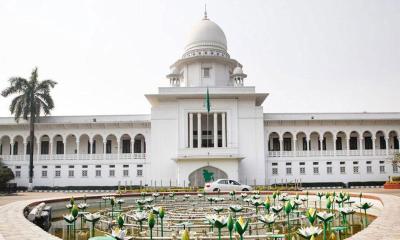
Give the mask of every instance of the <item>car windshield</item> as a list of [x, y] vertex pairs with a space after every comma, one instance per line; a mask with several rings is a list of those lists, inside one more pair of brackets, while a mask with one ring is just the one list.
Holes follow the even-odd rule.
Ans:
[[241, 185], [239, 183], [233, 180], [230, 180], [229, 183], [233, 185]]

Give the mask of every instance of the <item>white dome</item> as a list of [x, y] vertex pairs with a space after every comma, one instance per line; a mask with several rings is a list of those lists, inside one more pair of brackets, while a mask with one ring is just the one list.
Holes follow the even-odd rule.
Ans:
[[193, 49], [204, 48], [211, 48], [209, 47], [221, 49], [225, 51], [227, 50], [227, 41], [225, 35], [223, 31], [217, 24], [210, 20], [206, 18], [204, 18], [193, 27], [187, 38], [185, 49], [186, 52]]
[[241, 67], [239, 66], [235, 67], [235, 69], [233, 70], [233, 74], [243, 74], [243, 71]]

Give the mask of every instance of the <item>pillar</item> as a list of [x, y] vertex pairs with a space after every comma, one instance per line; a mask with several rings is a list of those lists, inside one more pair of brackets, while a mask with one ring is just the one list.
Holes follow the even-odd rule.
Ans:
[[63, 157], [65, 161], [66, 157], [66, 147], [67, 143], [66, 145], [66, 140], [63, 139]]
[[283, 138], [281, 137], [279, 138], [280, 144], [280, 156], [282, 156], [283, 150]]
[[359, 153], [361, 157], [363, 154], [363, 143], [362, 145], [363, 141], [363, 139], [364, 138], [360, 137], [359, 142], [359, 151], [361, 153]]
[[198, 148], [201, 148], [202, 143], [201, 138], [202, 138], [201, 123], [201, 113], [197, 113], [197, 120], [198, 118], [197, 124], [197, 128], [198, 136], [197, 134], [198, 140]]
[[373, 152], [374, 157], [376, 154], [376, 137], [372, 137], [372, 140]]
[[89, 144], [90, 148], [89, 155], [89, 159], [92, 160], [93, 146], [93, 141], [89, 136]]
[[387, 137], [385, 138], [386, 144], [386, 156], [390, 155], [389, 154], [389, 139], [390, 141], [389, 137]]
[[193, 113], [189, 113], [189, 148], [193, 148]]
[[26, 155], [27, 143], [24, 138], [23, 143], [23, 159], [25, 162], [26, 159]]
[[107, 140], [103, 141], [103, 160], [107, 159], [106, 158], [106, 149], [107, 141], [105, 141]]
[[214, 126], [213, 130], [214, 136], [214, 148], [217, 148], [218, 146], [218, 127], [217, 123], [218, 117], [218, 113], [214, 113], [213, 116], [214, 119], [213, 124]]
[[52, 139], [49, 139], [49, 159], [52, 160], [53, 158], [53, 150], [52, 152], [53, 143]]
[[293, 148], [294, 156], [297, 156], [297, 139], [295, 136], [293, 139]]
[[117, 139], [117, 160], [121, 159], [120, 158], [120, 141], [121, 140]]
[[131, 139], [131, 144], [130, 148], [131, 146], [131, 151], [130, 152], [134, 159], [134, 141], [135, 143], [134, 139]]
[[335, 136], [333, 139], [333, 155], [336, 156], [336, 143], [337, 139]]
[[221, 114], [222, 122], [222, 147], [226, 147], [226, 128], [225, 124], [226, 126], [225, 121], [226, 121], [225, 118], [226, 118], [225, 113], [223, 113]]
[[346, 145], [347, 155], [350, 155], [350, 151], [349, 146], [350, 137], [348, 138], [346, 138]]
[[321, 157], [323, 154], [323, 137], [321, 137], [319, 138], [320, 152]]

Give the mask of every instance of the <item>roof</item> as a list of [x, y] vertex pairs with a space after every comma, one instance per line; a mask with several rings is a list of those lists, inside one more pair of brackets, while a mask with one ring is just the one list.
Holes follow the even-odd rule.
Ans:
[[[119, 123], [123, 122], [127, 123], [140, 122], [150, 122], [150, 114], [141, 114], [139, 115], [92, 115], [70, 116], [52, 116], [40, 117], [38, 123], [45, 124], [75, 124], [96, 123], [113, 123], [117, 122]], [[0, 125], [6, 125], [17, 124], [13, 117], [0, 117]], [[25, 124], [28, 122], [24, 120], [20, 120], [18, 124]]]
[[341, 113], [264, 113], [264, 121], [295, 121], [316, 120], [400, 120], [400, 112], [366, 112], [350, 113], [343, 112]]

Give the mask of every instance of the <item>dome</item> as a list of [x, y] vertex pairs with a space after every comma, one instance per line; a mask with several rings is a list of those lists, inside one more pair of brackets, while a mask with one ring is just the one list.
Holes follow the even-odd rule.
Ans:
[[207, 18], [204, 18], [193, 27], [187, 38], [185, 49], [186, 52], [193, 49], [204, 48], [216, 48], [225, 51], [227, 50], [227, 41], [224, 33], [222, 29], [215, 23]]
[[243, 71], [241, 67], [239, 66], [235, 67], [235, 69], [233, 71], [233, 73], [234, 75], [239, 74], [243, 74]]

